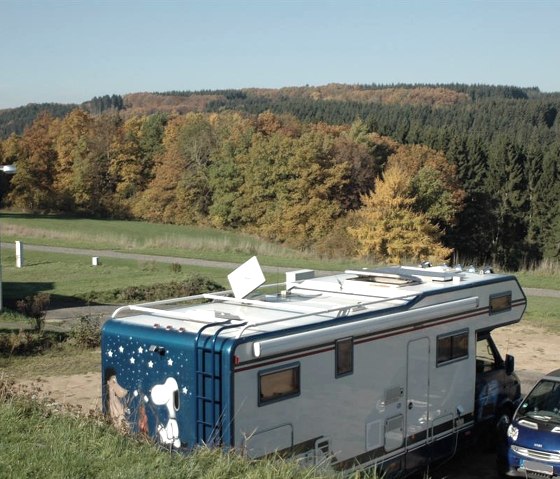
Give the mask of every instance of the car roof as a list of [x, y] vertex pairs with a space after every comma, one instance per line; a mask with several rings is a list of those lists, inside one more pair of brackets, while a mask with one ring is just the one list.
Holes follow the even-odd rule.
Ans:
[[550, 377], [560, 380], [560, 369], [558, 369], [553, 371], [552, 371], [545, 376], [548, 378], [552, 378]]

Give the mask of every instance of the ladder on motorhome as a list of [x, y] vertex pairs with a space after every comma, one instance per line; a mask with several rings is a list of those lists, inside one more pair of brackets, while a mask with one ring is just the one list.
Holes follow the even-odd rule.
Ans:
[[[222, 395], [223, 391], [222, 376], [222, 351], [224, 342], [217, 339], [223, 330], [242, 326], [246, 323], [231, 323], [231, 319], [207, 324], [200, 328], [195, 338], [194, 348], [195, 364], [196, 440], [197, 444], [219, 445], [223, 443], [223, 428], [224, 408]], [[211, 335], [203, 335], [204, 330], [213, 327], [219, 328]]]

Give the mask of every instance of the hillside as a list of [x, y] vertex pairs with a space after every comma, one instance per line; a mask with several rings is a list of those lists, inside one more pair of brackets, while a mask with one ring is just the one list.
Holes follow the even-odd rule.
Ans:
[[[139, 92], [122, 95], [108, 95], [94, 98], [79, 105], [50, 103], [32, 104], [16, 108], [0, 110], [0, 139], [5, 139], [12, 133], [21, 134], [34, 120], [40, 112], [45, 111], [57, 118], [63, 117], [74, 108], [80, 107], [93, 114], [99, 114], [109, 109], [117, 109], [126, 118], [136, 115], [152, 114], [157, 112], [183, 114], [190, 112], [218, 111], [231, 108], [257, 114], [268, 109], [277, 112], [290, 112], [299, 117], [310, 117], [309, 110], [313, 110], [313, 120], [335, 123], [351, 121], [357, 117], [366, 117], [374, 106], [443, 108], [450, 108], [469, 105], [484, 100], [498, 102], [510, 99], [532, 101], [560, 101], [560, 93], [542, 93], [536, 88], [524, 88], [509, 86], [468, 85], [458, 84], [422, 85], [351, 85], [334, 83], [320, 86], [285, 87], [276, 89], [252, 88], [232, 90], [175, 91], [163, 92]], [[328, 111], [321, 119], [321, 110]], [[332, 114], [333, 105], [338, 114]]]

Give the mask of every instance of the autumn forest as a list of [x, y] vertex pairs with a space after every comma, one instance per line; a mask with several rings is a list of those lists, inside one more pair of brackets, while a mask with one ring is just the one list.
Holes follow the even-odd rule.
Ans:
[[301, 250], [311, 250], [326, 257], [361, 256], [377, 262], [436, 261], [491, 264], [512, 270], [560, 258], [560, 94], [545, 94], [534, 88], [452, 85], [331, 85], [270, 90], [253, 89], [220, 91], [144, 93], [96, 98], [81, 105], [33, 105], [0, 112], [0, 164], [17, 164], [15, 176], [1, 175], [2, 206], [40, 213], [64, 213], [165, 223], [200, 225], [242, 231]]

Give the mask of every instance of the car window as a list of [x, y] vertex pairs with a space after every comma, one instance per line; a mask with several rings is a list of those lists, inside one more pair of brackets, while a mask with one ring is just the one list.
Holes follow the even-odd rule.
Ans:
[[560, 382], [545, 380], [541, 380], [529, 394], [522, 403], [519, 410], [520, 415], [543, 421], [556, 421], [560, 420]]

